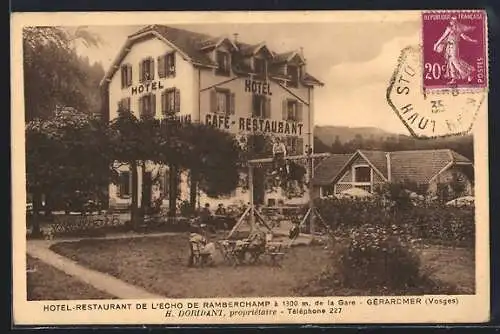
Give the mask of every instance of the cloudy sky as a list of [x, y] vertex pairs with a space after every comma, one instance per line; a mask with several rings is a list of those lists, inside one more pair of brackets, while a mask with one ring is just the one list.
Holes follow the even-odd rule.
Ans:
[[[406, 46], [418, 44], [420, 24], [418, 20], [401, 22], [392, 21], [300, 23], [218, 24], [201, 24], [175, 25], [177, 27], [218, 36], [223, 35], [231, 36], [237, 32], [239, 40], [249, 43], [257, 43], [265, 41], [270, 48], [277, 52], [284, 52], [303, 48], [308, 72], [324, 82], [325, 86], [318, 89], [315, 94], [315, 121], [317, 125], [374, 126], [393, 132], [406, 133], [406, 129], [400, 122], [385, 100], [385, 95], [389, 80], [395, 68], [400, 51]], [[107, 69], [128, 35], [141, 28], [141, 26], [92, 26], [88, 28], [101, 37], [103, 44], [99, 49], [80, 48], [82, 54], [88, 56], [91, 61], [99, 61]]]

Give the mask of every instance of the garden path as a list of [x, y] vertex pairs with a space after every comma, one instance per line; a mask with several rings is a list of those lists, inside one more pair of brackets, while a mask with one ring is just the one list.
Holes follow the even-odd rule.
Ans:
[[49, 249], [52, 241], [33, 240], [27, 242], [27, 253], [31, 256], [42, 261], [47, 264], [92, 286], [97, 289], [122, 299], [159, 299], [165, 297], [150, 293], [143, 289], [122, 281], [110, 275], [86, 268], [69, 259], [54, 252]]

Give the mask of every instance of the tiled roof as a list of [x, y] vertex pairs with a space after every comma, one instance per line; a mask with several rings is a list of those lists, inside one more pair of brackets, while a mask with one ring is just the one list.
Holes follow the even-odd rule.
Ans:
[[314, 170], [314, 177], [312, 181], [314, 185], [327, 185], [333, 182], [334, 179], [340, 171], [345, 165], [348, 161], [354, 154], [333, 154], [318, 164]]
[[422, 150], [390, 152], [391, 174], [391, 182], [402, 182], [406, 181], [415, 182], [421, 184], [428, 183], [429, 181], [452, 161], [452, 157], [451, 150], [444, 149], [439, 150]]
[[[211, 40], [215, 37], [208, 35], [189, 31], [168, 26], [158, 25], [154, 25], [141, 32], [150, 31], [156, 31], [164, 38], [173, 44], [189, 57], [196, 64], [208, 66], [214, 66], [216, 65], [210, 58], [207, 53], [203, 52], [199, 45], [208, 40]], [[140, 32], [135, 33], [139, 34]]]
[[360, 151], [366, 158], [383, 176], [387, 178], [388, 177], [387, 166], [387, 153], [382, 151], [376, 151], [360, 150]]
[[275, 54], [275, 56], [273, 60], [273, 62], [278, 63], [287, 61], [294, 53], [297, 53], [294, 51], [291, 51], [287, 52], [279, 54]]
[[[193, 63], [198, 66], [213, 67], [218, 66], [215, 62], [211, 60], [208, 53], [202, 49], [216, 44], [224, 37], [216, 37], [205, 34], [195, 32], [163, 25], [149, 25], [139, 30], [135, 33], [129, 36], [125, 46], [120, 53], [106, 75], [104, 79], [110, 79], [118, 69], [118, 66], [127, 53], [133, 42], [133, 38], [147, 32], [156, 33], [175, 47], [186, 57]], [[240, 42], [235, 43], [239, 50], [238, 53], [244, 57], [252, 55], [256, 49], [266, 44], [261, 43], [253, 45]], [[306, 72], [302, 78], [303, 84], [323, 85], [323, 83]], [[236, 71], [240, 74], [247, 74], [251, 73], [251, 69], [240, 62]], [[286, 53], [279, 55], [271, 50], [268, 50], [275, 56], [291, 55], [293, 52]], [[270, 76], [275, 76], [273, 72]]]
[[[452, 163], [460, 163], [473, 164], [470, 160], [463, 156], [449, 149], [440, 149], [436, 150], [424, 150], [402, 151], [389, 152], [360, 150], [359, 152], [376, 168], [387, 178], [394, 182], [403, 182], [408, 181], [423, 184], [427, 183], [447, 166]], [[333, 154], [316, 167], [313, 182], [316, 185], [328, 185], [335, 181], [342, 169], [348, 161], [354, 154]], [[389, 169], [387, 165], [387, 153], [389, 157]], [[388, 177], [388, 170], [392, 174]]]
[[452, 150], [450, 150], [452, 157], [455, 162], [462, 163], [470, 163], [471, 161], [467, 158]]

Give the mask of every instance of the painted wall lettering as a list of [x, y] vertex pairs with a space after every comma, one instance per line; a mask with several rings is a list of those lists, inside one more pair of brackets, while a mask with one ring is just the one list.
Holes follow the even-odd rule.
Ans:
[[163, 86], [161, 81], [155, 81], [147, 83], [146, 83], [131, 87], [131, 95], [135, 95], [154, 91], [164, 89], [164, 86]]
[[245, 82], [245, 92], [247, 92], [260, 95], [267, 95], [271, 96], [272, 94], [271, 90], [270, 89], [270, 84], [267, 82], [256, 81], [248, 79], [246, 79]]

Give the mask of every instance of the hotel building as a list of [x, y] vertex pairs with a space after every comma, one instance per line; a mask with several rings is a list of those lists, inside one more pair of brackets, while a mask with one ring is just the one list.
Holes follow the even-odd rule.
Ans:
[[[264, 42], [252, 45], [239, 41], [237, 35], [230, 37], [215, 37], [168, 26], [150, 25], [129, 36], [100, 84], [105, 91], [107, 109], [104, 113], [111, 120], [116, 117], [119, 106], [132, 111], [137, 117], [148, 114], [160, 118], [173, 113], [182, 120], [204, 123], [230, 132], [239, 137], [260, 133], [282, 137], [290, 155], [303, 153], [307, 145], [313, 145], [314, 87], [324, 85], [306, 71], [306, 63], [302, 51], [274, 52]], [[109, 186], [110, 208], [130, 204], [131, 180], [128, 166], [120, 166], [121, 182]], [[213, 203], [241, 201], [248, 202], [248, 193], [241, 188], [228, 198], [211, 199], [201, 193], [198, 201]], [[153, 187], [153, 192], [157, 193], [168, 187], [168, 170], [150, 165], [151, 172], [163, 175], [164, 180]], [[189, 199], [189, 174], [180, 174], [180, 199]], [[279, 200], [280, 194], [266, 194], [265, 202], [272, 197]], [[139, 172], [139, 203], [142, 191]]]

